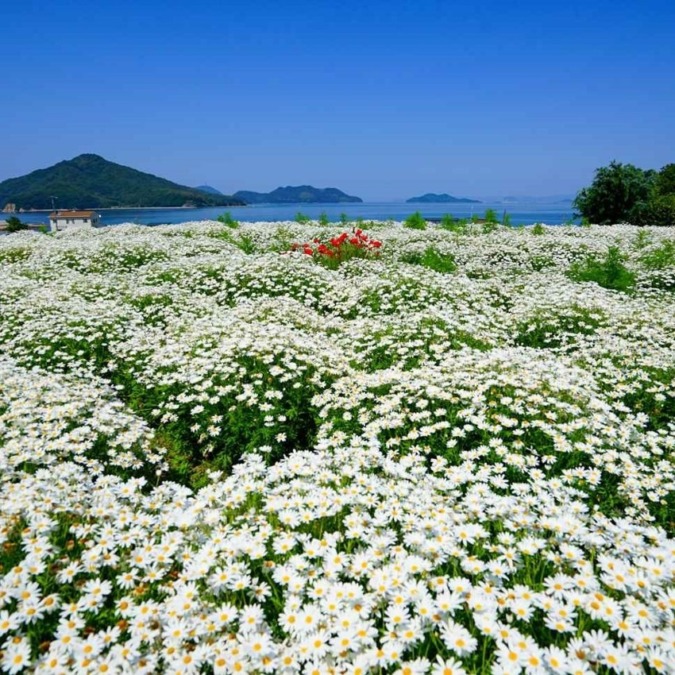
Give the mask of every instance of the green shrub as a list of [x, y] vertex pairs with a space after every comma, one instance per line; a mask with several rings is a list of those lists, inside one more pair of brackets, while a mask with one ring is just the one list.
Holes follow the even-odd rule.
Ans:
[[583, 262], [572, 265], [568, 273], [569, 277], [575, 281], [588, 282], [594, 282], [605, 288], [627, 292], [635, 286], [636, 274], [627, 268], [624, 264], [625, 257], [617, 246], [611, 246], [603, 258], [599, 259], [593, 256], [588, 256]]
[[484, 220], [488, 223], [499, 223], [496, 211], [493, 209], [487, 209], [485, 213]]
[[322, 212], [319, 217], [318, 221], [321, 226], [328, 226], [330, 222], [328, 215], [324, 212]]
[[22, 222], [17, 216], [12, 216], [7, 219], [6, 224], [7, 222], [6, 228], [7, 232], [12, 233], [24, 230], [29, 230], [28, 225]]
[[647, 202], [637, 205], [631, 212], [630, 221], [634, 224], [642, 226], [675, 226], [675, 195], [655, 196]]
[[306, 224], [310, 222], [311, 220], [309, 217], [301, 212], [297, 212], [295, 219], [299, 224]]
[[445, 214], [442, 218], [439, 224], [440, 228], [448, 231], [460, 233], [465, 233], [467, 230], [467, 221], [462, 219], [455, 218], [449, 214]]
[[232, 218], [231, 213], [227, 212], [215, 218], [217, 221], [223, 224], [232, 229], [235, 229], [239, 227], [239, 222]]
[[404, 222], [404, 226], [409, 229], [424, 230], [426, 229], [426, 221], [420, 212], [416, 210], [416, 212], [407, 217]]
[[545, 229], [542, 223], [536, 223], [533, 227], [531, 232], [535, 235], [542, 235], [545, 233]]
[[342, 212], [340, 215], [340, 221], [342, 225], [347, 225], [349, 221], [348, 217], [346, 213]]

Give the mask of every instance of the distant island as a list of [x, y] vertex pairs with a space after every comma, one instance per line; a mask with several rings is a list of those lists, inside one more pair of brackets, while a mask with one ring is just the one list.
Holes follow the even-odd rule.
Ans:
[[280, 187], [268, 193], [262, 193], [250, 191], [237, 191], [233, 196], [249, 204], [324, 203], [359, 203], [364, 202], [361, 198], [349, 195], [336, 188], [317, 188], [307, 185], [301, 186], [292, 186]]
[[6, 180], [0, 183], [0, 208], [9, 203], [16, 205], [17, 210], [38, 210], [56, 207], [62, 209], [92, 208], [139, 207], [178, 207], [231, 206], [244, 205], [243, 201], [234, 197], [206, 192], [202, 190], [180, 185], [159, 177], [108, 161], [96, 154], [82, 154], [70, 160], [60, 162], [51, 167], [34, 171], [24, 176]]
[[478, 200], [466, 198], [458, 198], [445, 193], [439, 194], [431, 193], [427, 193], [417, 197], [416, 196], [406, 200], [406, 203], [482, 203]]

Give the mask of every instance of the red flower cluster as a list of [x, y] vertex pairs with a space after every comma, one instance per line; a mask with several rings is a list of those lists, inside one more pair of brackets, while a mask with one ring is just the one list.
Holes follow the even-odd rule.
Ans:
[[310, 243], [292, 244], [291, 251], [301, 250], [307, 255], [313, 256], [318, 258], [331, 259], [338, 262], [354, 257], [364, 257], [368, 254], [376, 254], [382, 243], [370, 237], [360, 229], [355, 229], [351, 234], [344, 232], [338, 236], [331, 238], [326, 244], [316, 238]]

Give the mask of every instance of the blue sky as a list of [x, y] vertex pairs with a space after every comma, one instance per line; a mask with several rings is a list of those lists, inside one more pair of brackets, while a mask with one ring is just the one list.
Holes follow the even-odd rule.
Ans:
[[189, 185], [208, 183], [228, 193], [241, 189], [267, 191], [281, 185], [335, 186], [369, 200], [398, 199], [429, 191], [465, 196], [570, 194], [591, 181], [595, 169], [613, 159], [655, 169], [675, 160], [675, 2], [671, 0], [477, 1], [295, 1], [61, 0], [21, 0], [3, 8], [1, 41], [0, 181], [88, 152]]

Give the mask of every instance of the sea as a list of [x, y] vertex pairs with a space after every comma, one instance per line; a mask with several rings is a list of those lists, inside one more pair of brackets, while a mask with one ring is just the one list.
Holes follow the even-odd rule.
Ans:
[[[543, 203], [516, 202], [512, 203], [496, 202], [474, 203], [437, 203], [411, 204], [403, 202], [365, 202], [360, 203], [326, 204], [265, 204], [237, 207], [110, 209], [98, 210], [101, 226], [112, 226], [127, 223], [150, 226], [216, 219], [220, 215], [229, 212], [233, 219], [242, 222], [269, 222], [294, 221], [299, 212], [312, 219], [317, 219], [324, 213], [331, 222], [338, 222], [344, 213], [349, 220], [403, 220], [417, 210], [428, 219], [438, 219], [447, 214], [457, 218], [482, 217], [488, 208], [494, 210], [500, 220], [508, 213], [511, 225], [531, 225], [537, 223], [556, 225], [572, 222], [574, 214], [571, 202]], [[33, 211], [16, 215], [23, 221], [30, 224], [48, 224], [49, 211]]]

